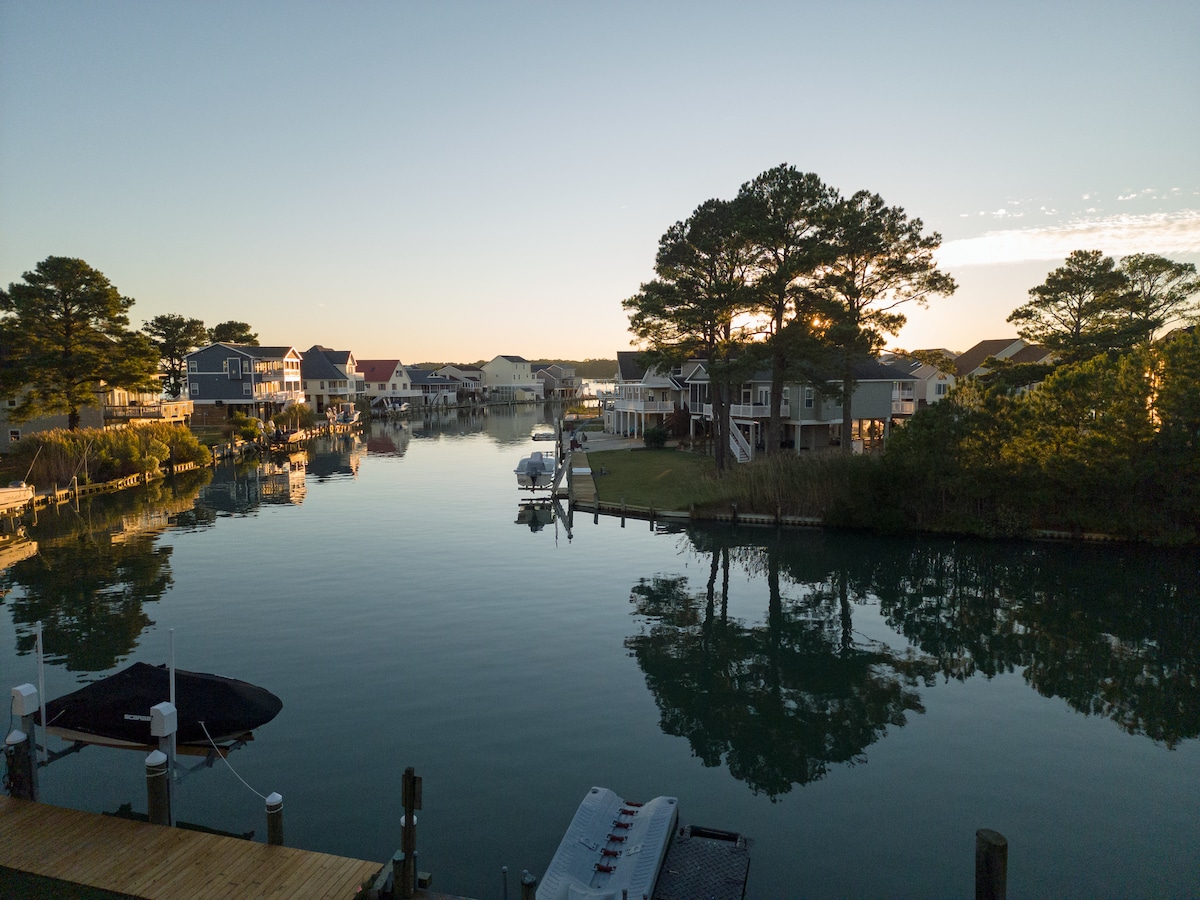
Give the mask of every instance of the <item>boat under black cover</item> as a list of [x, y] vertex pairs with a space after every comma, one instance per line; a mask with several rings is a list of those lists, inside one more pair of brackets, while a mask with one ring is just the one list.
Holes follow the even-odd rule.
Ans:
[[[151, 707], [170, 699], [169, 669], [138, 662], [123, 670], [46, 704], [47, 732], [65, 739], [114, 746], [150, 747], [158, 744], [150, 732]], [[265, 689], [243, 681], [222, 676], [176, 669], [177, 745], [208, 745], [205, 729], [215, 742], [222, 743], [240, 738], [274, 718], [282, 708], [282, 700]]]

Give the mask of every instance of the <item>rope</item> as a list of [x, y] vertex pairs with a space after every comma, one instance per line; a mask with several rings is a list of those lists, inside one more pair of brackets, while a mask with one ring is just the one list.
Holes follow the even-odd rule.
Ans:
[[228, 761], [227, 757], [221, 751], [219, 747], [211, 737], [207, 730], [205, 723], [201, 720], [199, 723], [210, 743], [218, 755], [229, 769], [246, 788], [265, 802], [267, 801], [267, 797], [261, 794], [248, 784], [236, 771]]

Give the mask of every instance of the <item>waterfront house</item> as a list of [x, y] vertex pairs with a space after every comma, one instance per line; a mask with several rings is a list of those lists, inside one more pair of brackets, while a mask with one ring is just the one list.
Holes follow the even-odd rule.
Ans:
[[[193, 412], [193, 405], [190, 400], [165, 398], [158, 391], [135, 391], [101, 386], [96, 393], [96, 402], [79, 410], [81, 428], [112, 428], [158, 422], [187, 424]], [[0, 452], [8, 452], [23, 438], [35, 433], [68, 427], [68, 416], [64, 414], [38, 417], [21, 423], [10, 422], [7, 412], [18, 405], [19, 397], [8, 397], [0, 401]]]
[[409, 371], [397, 358], [383, 360], [358, 360], [358, 370], [362, 377], [362, 395], [370, 400], [371, 406], [384, 408], [397, 407], [404, 403], [415, 404], [421, 396], [421, 391], [414, 388]]
[[[956, 375], [952, 372], [947, 372], [908, 356], [887, 353], [880, 361], [909, 375], [914, 379], [911, 385], [911, 396], [904, 393], [904, 382], [899, 383], [899, 391], [893, 398], [893, 414], [903, 416], [911, 415], [915, 410], [935, 403], [945, 398], [956, 382]], [[941, 349], [933, 352], [939, 353], [950, 360], [956, 359], [956, 354], [949, 350]]]
[[649, 369], [641, 362], [641, 354], [636, 351], [617, 351], [618, 370], [613, 385], [612, 397], [604, 402], [605, 431], [628, 436], [640, 436], [649, 428], [663, 426], [668, 416], [681, 407], [684, 399], [684, 372], [691, 370], [700, 363], [694, 362], [665, 373], [656, 369]]
[[537, 367], [532, 374], [543, 384], [543, 396], [547, 399], [570, 400], [578, 399], [582, 392], [582, 380], [578, 378], [574, 367], [560, 364], [550, 364]]
[[301, 354], [292, 346], [256, 346], [227, 343], [213, 343], [187, 355], [187, 395], [194, 405], [193, 422], [197, 424], [221, 424], [235, 410], [266, 421], [287, 406], [306, 401], [302, 387]]
[[458, 402], [459, 383], [454, 379], [430, 370], [415, 368], [408, 369], [412, 387], [417, 395], [412, 404], [426, 407], [452, 405]]
[[1031, 344], [1019, 338], [1007, 338], [981, 341], [955, 358], [955, 374], [958, 379], [981, 376], [990, 370], [984, 365], [989, 358], [1000, 360], [1010, 360], [1015, 363], [1038, 364], [1051, 362], [1052, 354], [1046, 348]]
[[357, 398], [360, 379], [357, 363], [351, 351], [335, 351], [317, 344], [302, 354], [301, 370], [304, 394], [309, 404], [318, 415], [324, 415], [328, 408], [337, 408], [344, 403], [351, 403]]
[[530, 362], [519, 356], [509, 355], [500, 355], [481, 367], [483, 374], [483, 389], [488, 399], [495, 401], [529, 401], [543, 398], [543, 384], [533, 375]]
[[482, 395], [482, 388], [484, 381], [484, 373], [479, 367], [448, 364], [436, 369], [434, 373], [455, 380], [459, 385], [460, 399], [479, 399]]

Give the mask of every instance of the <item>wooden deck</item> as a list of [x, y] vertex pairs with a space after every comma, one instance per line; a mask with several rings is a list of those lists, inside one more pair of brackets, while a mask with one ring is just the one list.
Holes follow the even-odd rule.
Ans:
[[[382, 864], [187, 830], [169, 828], [0, 796], [0, 865], [20, 871], [153, 900], [252, 898], [354, 898], [361, 883], [379, 870]], [[419, 890], [417, 896], [429, 900], [442, 896]]]

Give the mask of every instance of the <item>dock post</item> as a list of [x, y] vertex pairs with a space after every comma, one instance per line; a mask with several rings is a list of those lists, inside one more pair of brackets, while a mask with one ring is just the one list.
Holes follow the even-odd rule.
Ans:
[[623, 529], [625, 527], [626, 509], [626, 502], [624, 497], [621, 498], [621, 519], [620, 524]]
[[527, 870], [523, 870], [521, 881], [521, 900], [535, 900], [536, 892], [538, 881], [537, 877], [532, 874]]
[[976, 834], [975, 879], [975, 900], [1006, 900], [1008, 846], [1007, 839], [998, 832], [988, 829], [978, 829]]
[[653, 505], [649, 509], [649, 527], [651, 531], [654, 531], [655, 525], [655, 511]]
[[19, 726], [6, 737], [5, 748], [8, 781], [11, 796], [34, 801], [39, 799], [34, 713], [38, 710], [39, 695], [35, 685], [27, 683], [12, 688], [11, 713], [19, 719]]
[[275, 846], [283, 846], [283, 797], [277, 792], [272, 792], [266, 799], [267, 831], [267, 844]]
[[154, 750], [145, 758], [145, 770], [148, 800], [148, 818], [150, 823], [169, 827], [171, 823], [170, 796], [168, 774], [168, 757], [160, 750]]
[[398, 896], [404, 898], [412, 898], [416, 892], [417, 881], [415, 837], [417, 821], [414, 812], [421, 807], [422, 780], [415, 776], [414, 767], [407, 767], [402, 777], [402, 804], [404, 808], [404, 815], [401, 820], [402, 831], [401, 838], [401, 865], [395, 879], [395, 885]]

